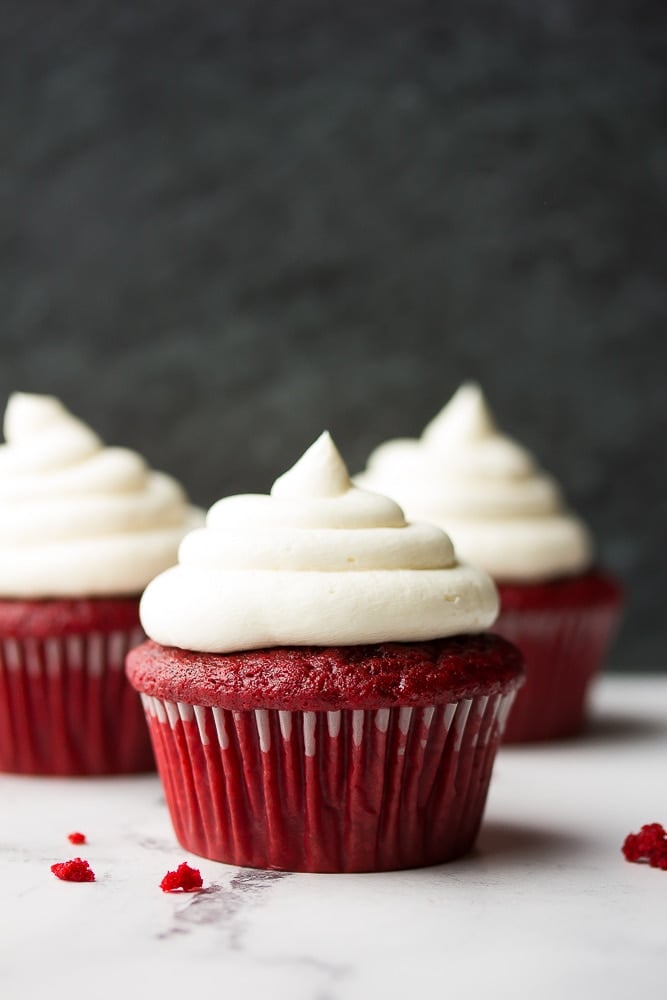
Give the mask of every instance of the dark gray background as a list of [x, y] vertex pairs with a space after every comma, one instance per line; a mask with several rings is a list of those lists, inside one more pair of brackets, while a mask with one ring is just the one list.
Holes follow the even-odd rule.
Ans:
[[206, 505], [225, 492], [264, 490], [325, 426], [331, 429], [353, 469], [385, 437], [418, 433], [465, 377], [482, 380], [502, 425], [535, 451], [594, 529], [602, 561], [623, 577], [630, 607], [613, 658], [618, 668], [659, 670], [667, 668], [665, 485], [666, 397], [665, 182], [666, 17], [662, 0], [468, 0], [464, 3], [374, 2], [108, 2], [4, 0], [0, 22], [0, 288], [2, 307], [0, 395], [17, 388], [55, 392], [112, 442], [133, 446], [186, 482], [194, 499]]

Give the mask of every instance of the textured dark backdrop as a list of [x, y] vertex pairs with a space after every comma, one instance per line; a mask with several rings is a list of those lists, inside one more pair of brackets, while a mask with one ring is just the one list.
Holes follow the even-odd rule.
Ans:
[[0, 22], [0, 287], [2, 306], [0, 394], [19, 388], [56, 392], [113, 443], [131, 444], [182, 479], [203, 505], [230, 491], [262, 489], [327, 425], [354, 468], [386, 436], [417, 433], [464, 377], [477, 376], [486, 386], [501, 422], [539, 455], [595, 530], [603, 560], [624, 577], [631, 603], [613, 663], [624, 668], [667, 668], [665, 490], [667, 479], [665, 228], [667, 14], [662, 0], [468, 0], [464, 3], [376, 2], [118, 2], [4, 0]]

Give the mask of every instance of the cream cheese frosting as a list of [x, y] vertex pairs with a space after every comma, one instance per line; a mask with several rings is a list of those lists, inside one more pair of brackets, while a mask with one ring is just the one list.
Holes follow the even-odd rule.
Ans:
[[371, 455], [365, 472], [354, 478], [360, 486], [385, 492], [401, 503], [408, 517], [433, 522], [449, 532], [462, 559], [485, 568], [499, 582], [530, 583], [578, 573], [590, 567], [593, 551], [591, 536], [580, 519], [568, 511], [556, 482], [539, 468], [531, 454], [497, 429], [479, 385], [465, 383], [425, 430], [421, 439], [398, 439], [383, 444]]
[[139, 594], [151, 578], [175, 562], [178, 545], [185, 532], [202, 521], [202, 513], [189, 505], [181, 485], [164, 473], [152, 471], [138, 454], [125, 448], [105, 447], [99, 437], [54, 397], [16, 392], [9, 398], [4, 421], [5, 444], [0, 445], [0, 595], [6, 598], [92, 597]]
[[499, 605], [495, 588], [487, 573], [458, 563], [449, 537], [432, 524], [407, 524], [401, 508], [388, 498], [356, 488], [329, 434], [325, 432], [292, 468], [275, 482], [270, 495], [238, 495], [219, 500], [208, 512], [205, 528], [188, 533], [179, 547], [179, 564], [160, 575], [148, 585], [140, 605], [141, 622], [148, 636], [162, 644], [201, 652], [220, 653], [279, 646], [321, 645], [350, 645], [388, 641], [416, 641], [485, 630], [494, 622]]

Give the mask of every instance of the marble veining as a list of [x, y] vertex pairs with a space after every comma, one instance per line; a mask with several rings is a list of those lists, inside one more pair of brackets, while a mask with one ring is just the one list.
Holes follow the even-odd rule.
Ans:
[[200, 926], [212, 926], [226, 938], [226, 946], [235, 951], [241, 951], [243, 947], [244, 930], [253, 908], [261, 904], [263, 895], [267, 893], [275, 882], [290, 877], [289, 873], [244, 869], [239, 869], [227, 884], [213, 883], [207, 886], [200, 892], [186, 895], [186, 903], [174, 913], [172, 927], [157, 936], [164, 938], [175, 932], [186, 933]]

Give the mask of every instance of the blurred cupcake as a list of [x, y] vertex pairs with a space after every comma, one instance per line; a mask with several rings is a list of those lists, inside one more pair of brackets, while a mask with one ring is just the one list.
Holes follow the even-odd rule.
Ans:
[[430, 521], [448, 530], [462, 560], [485, 568], [495, 579], [500, 593], [501, 611], [494, 630], [519, 645], [526, 660], [527, 678], [510, 714], [505, 737], [507, 741], [544, 740], [577, 734], [584, 722], [586, 697], [592, 679], [603, 663], [620, 615], [621, 593], [616, 581], [595, 566], [591, 536], [579, 518], [567, 510], [556, 482], [538, 467], [529, 452], [497, 431], [479, 386], [466, 383], [426, 429], [420, 440], [404, 439], [384, 443], [370, 457], [366, 471], [355, 480], [365, 488], [386, 492], [402, 505], [410, 519]]
[[4, 423], [5, 443], [0, 449], [0, 770], [27, 774], [78, 775], [121, 773], [151, 769], [154, 765], [140, 701], [125, 679], [124, 662], [128, 649], [144, 639], [138, 616], [139, 594], [151, 578], [175, 562], [178, 543], [186, 531], [201, 521], [201, 513], [190, 507], [180, 486], [167, 475], [149, 470], [141, 456], [123, 448], [105, 448], [99, 438], [52, 397], [18, 393], [9, 399]]
[[190, 533], [180, 546], [179, 565], [158, 576], [146, 589], [141, 604], [142, 623], [151, 639], [128, 655], [129, 679], [143, 695], [159, 769], [177, 838], [188, 851], [235, 865], [302, 871], [371, 871], [413, 867], [450, 860], [470, 849], [478, 830], [497, 746], [522, 670], [519, 651], [503, 639], [481, 632], [491, 626], [497, 611], [497, 592], [485, 572], [458, 565], [448, 536], [432, 525], [409, 525], [394, 501], [354, 488], [333, 442], [325, 433], [273, 487], [271, 495], [232, 496], [217, 502], [209, 512], [205, 529]]

